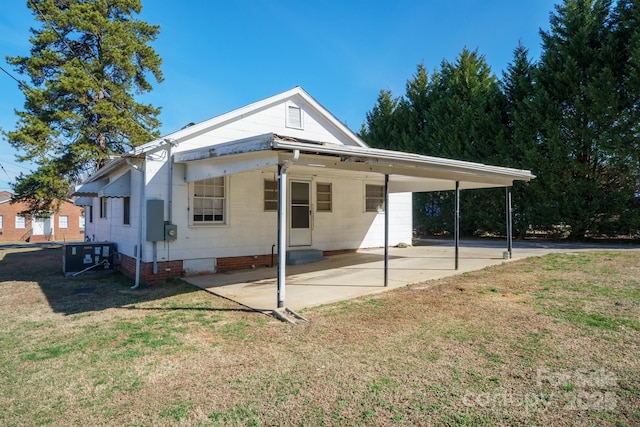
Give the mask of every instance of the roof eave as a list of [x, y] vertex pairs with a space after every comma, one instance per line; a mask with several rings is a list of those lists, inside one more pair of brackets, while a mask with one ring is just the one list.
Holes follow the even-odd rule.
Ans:
[[528, 181], [536, 177], [529, 171], [488, 165], [477, 163], [420, 155], [409, 153], [368, 148], [350, 147], [326, 144], [310, 146], [304, 143], [274, 139], [272, 145], [273, 149], [288, 150], [297, 150], [308, 153], [338, 156], [343, 161], [353, 161], [383, 167], [423, 168], [427, 167], [433, 170], [444, 170], [454, 173], [459, 173], [463, 178], [466, 173], [470, 176], [484, 176], [506, 180], [513, 180]]

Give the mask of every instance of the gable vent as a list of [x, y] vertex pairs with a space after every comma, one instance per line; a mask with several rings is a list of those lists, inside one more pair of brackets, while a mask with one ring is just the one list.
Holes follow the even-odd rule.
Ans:
[[286, 127], [299, 129], [303, 129], [303, 124], [302, 109], [297, 106], [289, 104], [287, 106]]

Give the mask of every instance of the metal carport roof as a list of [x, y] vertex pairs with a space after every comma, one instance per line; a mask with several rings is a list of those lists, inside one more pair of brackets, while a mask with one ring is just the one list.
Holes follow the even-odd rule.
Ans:
[[[304, 140], [273, 134], [266, 134], [258, 136], [174, 154], [174, 162], [187, 164], [187, 182], [217, 175], [223, 175], [280, 164], [291, 156], [287, 153], [300, 152], [300, 158], [294, 162], [296, 166], [331, 169], [357, 173], [373, 173], [390, 176], [389, 188], [390, 192], [409, 192], [455, 190], [455, 182], [460, 182], [460, 189], [467, 189], [511, 186], [514, 181], [528, 181], [536, 177], [530, 171], [482, 164], [395, 151], [356, 146], [348, 146]], [[236, 162], [230, 167], [231, 155]], [[200, 172], [196, 170], [207, 169]]]

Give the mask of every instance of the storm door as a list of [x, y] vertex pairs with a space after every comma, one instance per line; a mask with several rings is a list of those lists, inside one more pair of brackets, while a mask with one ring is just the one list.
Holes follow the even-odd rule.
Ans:
[[290, 227], [289, 232], [289, 246], [311, 246], [311, 219], [312, 211], [310, 201], [311, 200], [310, 193], [311, 186], [309, 181], [290, 181], [290, 208], [289, 223]]

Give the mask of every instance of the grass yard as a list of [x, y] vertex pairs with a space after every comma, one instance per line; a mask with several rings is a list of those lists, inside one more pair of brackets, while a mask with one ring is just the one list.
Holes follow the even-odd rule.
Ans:
[[0, 250], [0, 426], [192, 425], [201, 426], [342, 425], [495, 425], [640, 426], [640, 251], [577, 252], [513, 262], [456, 277], [414, 285], [374, 296], [311, 309], [301, 313], [312, 320], [307, 324], [287, 325], [179, 281], [130, 291], [131, 282], [117, 274], [96, 274], [65, 279], [62, 273], [60, 248]]

